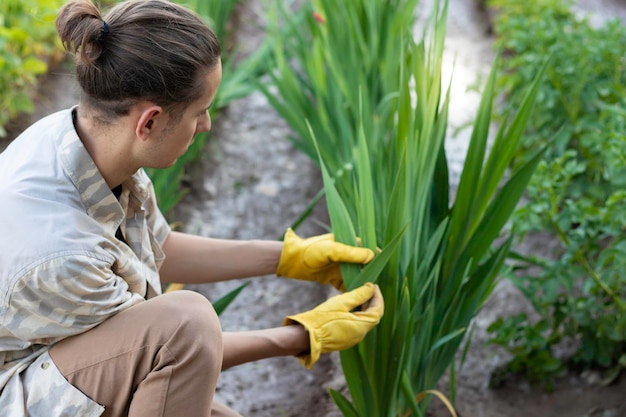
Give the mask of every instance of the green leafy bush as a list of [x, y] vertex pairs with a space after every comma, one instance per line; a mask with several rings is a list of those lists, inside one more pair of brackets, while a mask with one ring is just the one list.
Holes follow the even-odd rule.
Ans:
[[63, 4], [63, 0], [3, 0], [0, 4], [0, 138], [6, 135], [4, 127], [8, 121], [20, 113], [32, 111], [34, 106], [30, 95], [35, 84], [38, 76], [46, 72], [50, 57], [60, 50], [58, 44], [54, 22], [58, 8]]
[[[619, 368], [626, 359], [626, 208], [626, 42], [626, 27], [618, 21], [611, 21], [598, 28], [593, 28], [588, 21], [573, 14], [566, 3], [556, 0], [491, 0], [488, 4], [496, 10], [494, 26], [500, 48], [506, 56], [499, 84], [509, 107], [518, 105], [524, 87], [531, 80], [546, 56], [552, 55], [552, 63], [542, 84], [530, 123], [530, 133], [525, 136], [524, 145], [514, 164], [527, 159], [535, 149], [557, 135], [529, 185], [526, 203], [515, 214], [514, 225], [519, 241], [536, 232], [547, 232], [558, 243], [555, 252], [517, 257], [516, 274], [511, 278], [528, 298], [541, 317], [539, 324], [519, 317], [497, 322], [492, 328], [495, 333], [494, 342], [506, 347], [515, 356], [513, 370], [523, 372], [536, 381], [550, 382], [568, 364], [583, 367]], [[555, 348], [559, 343], [579, 342], [573, 357], [558, 357]], [[545, 358], [549, 366], [536, 366], [537, 357]]]

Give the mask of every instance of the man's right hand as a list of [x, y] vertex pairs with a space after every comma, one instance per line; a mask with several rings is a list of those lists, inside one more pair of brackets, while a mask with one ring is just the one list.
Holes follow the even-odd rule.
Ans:
[[[368, 283], [352, 291], [332, 297], [312, 310], [302, 313], [286, 317], [284, 325], [301, 324], [309, 334], [310, 344], [310, 351], [297, 356], [308, 370], [316, 363], [321, 354], [350, 348], [360, 342], [373, 327], [378, 324], [384, 312], [384, 301], [378, 285]], [[362, 310], [352, 311], [362, 306]]]

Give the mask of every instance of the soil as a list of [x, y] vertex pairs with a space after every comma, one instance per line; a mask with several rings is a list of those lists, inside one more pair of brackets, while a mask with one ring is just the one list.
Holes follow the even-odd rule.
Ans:
[[[286, 140], [291, 131], [259, 92], [231, 104], [216, 120], [211, 139], [200, 162], [194, 167], [188, 179], [191, 191], [177, 209], [176, 216], [187, 232], [211, 237], [242, 239], [277, 239], [298, 216], [322, 186], [318, 169]], [[468, 417], [523, 417], [536, 415], [544, 417], [626, 417], [625, 378], [612, 387], [602, 387], [594, 382], [594, 375], [567, 375], [558, 381], [552, 394], [548, 394], [520, 379], [511, 379], [500, 389], [489, 389], [489, 379], [492, 372], [506, 363], [507, 357], [502, 351], [485, 345], [487, 326], [497, 317], [532, 310], [522, 295], [508, 281], [502, 281], [474, 321], [475, 329], [466, 360], [457, 375], [456, 406], [461, 416]], [[312, 371], [307, 371], [293, 358], [274, 358], [244, 365], [226, 371], [222, 374], [216, 397], [247, 417], [337, 417], [341, 415], [327, 393], [329, 387], [346, 391], [337, 353], [324, 356]], [[449, 137], [446, 142], [453, 185], [457, 183], [471, 129], [462, 129], [455, 135], [451, 134], [472, 120], [478, 104], [479, 94], [468, 88], [487, 75], [494, 57], [488, 18], [471, 0], [450, 0], [444, 73], [453, 76], [451, 99]], [[333, 294], [336, 290], [309, 283], [267, 276], [246, 280], [249, 284], [235, 301], [220, 317], [225, 332], [280, 326], [285, 315], [310, 309]], [[37, 108], [35, 114], [17, 121], [10, 130], [9, 139], [17, 134], [23, 126], [50, 112], [73, 105], [78, 101], [78, 91], [69, 66], [59, 66], [43, 78], [36, 93]], [[264, 13], [262, 0], [247, 0], [239, 11], [237, 44], [242, 55], [255, 49], [261, 37]], [[621, 0], [582, 0], [576, 3], [577, 10], [592, 12], [595, 23], [608, 17], [626, 18], [626, 4]], [[328, 218], [321, 203], [297, 231], [302, 237], [322, 233]], [[243, 282], [231, 282], [187, 287], [215, 300]], [[526, 251], [546, 251], [550, 241], [538, 236], [526, 243]], [[425, 1], [419, 12], [419, 22], [423, 22], [430, 10]], [[447, 416], [447, 411], [435, 403], [431, 415]], [[440, 383], [440, 389], [447, 393], [447, 377]]]

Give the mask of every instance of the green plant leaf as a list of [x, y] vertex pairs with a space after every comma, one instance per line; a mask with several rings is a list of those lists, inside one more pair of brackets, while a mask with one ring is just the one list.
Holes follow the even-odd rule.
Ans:
[[375, 256], [373, 260], [364, 267], [358, 275], [351, 280], [349, 288], [346, 283], [347, 290], [351, 290], [359, 287], [368, 282], [377, 283], [380, 275], [392, 256], [397, 252], [402, 239], [407, 227], [406, 224], [394, 238], [382, 249], [380, 253]]
[[465, 328], [461, 328], [454, 331], [454, 332], [450, 333], [436, 341], [431, 348], [429, 354], [431, 354], [440, 347], [451, 340], [463, 335], [464, 335], [465, 331]]
[[405, 400], [408, 404], [413, 415], [416, 416], [421, 416], [423, 413], [419, 408], [417, 403], [415, 399], [417, 395], [413, 390], [409, 377], [405, 370], [402, 375], [402, 383], [401, 387]]
[[329, 391], [331, 396], [341, 411], [344, 416], [349, 417], [360, 417], [357, 411], [354, 407], [345, 396], [339, 392], [331, 388]]
[[[355, 230], [345, 205], [338, 193], [334, 185], [334, 181], [320, 156], [320, 167], [321, 167], [327, 204], [333, 230], [334, 237], [336, 241], [356, 246], [356, 237]], [[359, 273], [359, 266], [352, 264], [342, 264], [341, 269], [342, 275], [346, 288], [355, 288], [352, 283], [354, 278]], [[314, 134], [309, 124], [308, 126], [312, 140], [319, 154], [319, 148]]]
[[238, 295], [248, 284], [248, 281], [228, 293], [216, 301], [212, 303], [213, 307], [215, 310], [218, 316], [231, 304]]

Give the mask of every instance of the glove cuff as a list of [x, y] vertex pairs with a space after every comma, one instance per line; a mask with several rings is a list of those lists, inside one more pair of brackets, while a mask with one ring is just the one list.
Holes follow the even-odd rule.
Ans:
[[314, 329], [310, 328], [307, 324], [300, 319], [298, 313], [297, 315], [287, 316], [284, 320], [284, 326], [296, 324], [303, 326], [309, 336], [310, 346], [309, 351], [295, 355], [305, 368], [310, 370], [320, 357], [322, 349], [322, 344], [316, 336]]
[[276, 272], [276, 275], [280, 277], [291, 278], [289, 275], [293, 275], [290, 272], [291, 264], [293, 261], [294, 255], [292, 248], [293, 240], [297, 238], [297, 236], [290, 227], [288, 228], [284, 236], [283, 242], [284, 242]]

